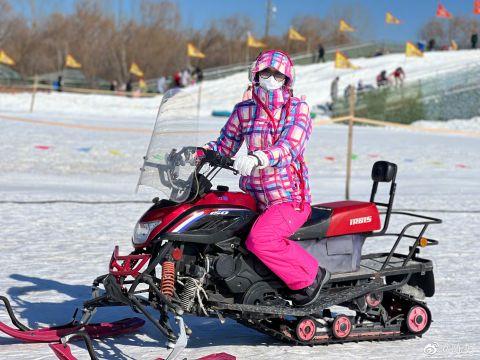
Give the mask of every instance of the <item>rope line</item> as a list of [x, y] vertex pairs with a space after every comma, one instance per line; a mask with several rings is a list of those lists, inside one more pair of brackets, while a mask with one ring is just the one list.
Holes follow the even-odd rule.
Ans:
[[[69, 123], [46, 120], [37, 120], [2, 114], [0, 114], [0, 119], [2, 120], [22, 122], [35, 124], [88, 130], [100, 131], [127, 132], [151, 134], [152, 130], [143, 128], [125, 128], [111, 127], [92, 125], [73, 124]], [[458, 135], [474, 137], [480, 137], [480, 132], [476, 131], [468, 131], [448, 129], [439, 128], [421, 127], [400, 123], [375, 120], [371, 119], [354, 117], [353, 122], [362, 123], [372, 125], [390, 127], [398, 127], [408, 130], [433, 133]], [[341, 117], [314, 121], [313, 124], [319, 126], [340, 122], [348, 121], [351, 118], [348, 116]], [[157, 133], [160, 134], [183, 134], [200, 133], [209, 134], [218, 133], [218, 130], [205, 130], [203, 131], [176, 131]]]
[[151, 129], [131, 128], [124, 128], [110, 127], [91, 125], [73, 124], [61, 122], [57, 122], [46, 120], [36, 120], [1, 114], [0, 119], [9, 121], [13, 121], [43, 125], [62, 127], [79, 129], [88, 130], [102, 131], [125, 132], [146, 133], [151, 134]]

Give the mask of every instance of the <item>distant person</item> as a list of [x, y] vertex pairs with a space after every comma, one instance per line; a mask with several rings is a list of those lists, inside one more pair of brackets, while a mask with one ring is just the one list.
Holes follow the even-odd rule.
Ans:
[[377, 87], [380, 88], [388, 85], [389, 83], [387, 75], [387, 73], [384, 69], [383, 71], [381, 71], [379, 75], [378, 74], [376, 79]]
[[190, 85], [191, 83], [191, 74], [189, 69], [184, 69], [182, 73], [181, 74], [181, 85], [182, 87], [186, 87]]
[[127, 93], [132, 92], [133, 88], [132, 79], [129, 79], [126, 84], [126, 88], [125, 89]]
[[476, 33], [472, 33], [471, 38], [471, 47], [472, 49], [476, 49], [477, 48], [478, 38], [478, 34]]
[[323, 64], [325, 61], [325, 50], [322, 44], [319, 44], [318, 47], [318, 54], [317, 63], [321, 61]]
[[58, 76], [57, 80], [53, 82], [53, 88], [55, 91], [62, 92], [63, 88], [63, 78], [62, 76]]
[[359, 80], [357, 86], [357, 92], [358, 94], [362, 94], [370, 91], [375, 89], [373, 85], [369, 84], [366, 84], [362, 81], [364, 80]]
[[360, 93], [364, 91], [365, 90], [365, 86], [364, 85], [363, 80], [359, 80], [357, 86], [357, 92]]
[[166, 88], [166, 80], [165, 76], [161, 76], [161, 77], [157, 79], [157, 92], [161, 94], [163, 94], [165, 92]]
[[180, 72], [181, 71], [176, 71], [174, 74], [173, 78], [174, 82], [174, 86], [177, 87], [181, 87], [182, 85], [182, 76]]
[[395, 70], [392, 74], [394, 78], [395, 84], [395, 86], [403, 86], [403, 84], [405, 77], [405, 73], [402, 67], [399, 67], [395, 69]]
[[242, 99], [242, 101], [244, 101], [252, 99], [253, 95], [252, 94], [253, 88], [251, 84], [250, 85], [249, 84], [244, 92]]
[[429, 51], [433, 51], [435, 49], [436, 43], [435, 39], [433, 38], [432, 38], [428, 41], [427, 50]]
[[142, 77], [140, 80], [139, 78], [138, 88], [141, 93], [149, 92], [148, 91], [148, 86], [144, 79]]
[[111, 89], [109, 90], [113, 92], [117, 90], [117, 82], [118, 81], [114, 80], [112, 82], [111, 80], [110, 87], [109, 89]]
[[332, 103], [335, 103], [338, 99], [338, 92], [339, 78], [338, 76], [332, 81], [331, 85], [330, 92]]
[[355, 86], [351, 84], [347, 86], [344, 91], [344, 96], [345, 100], [349, 100], [351, 96], [355, 94]]
[[193, 74], [194, 78], [197, 83], [199, 83], [203, 81], [203, 77], [204, 77], [202, 69], [198, 66], [197, 66], [194, 71]]

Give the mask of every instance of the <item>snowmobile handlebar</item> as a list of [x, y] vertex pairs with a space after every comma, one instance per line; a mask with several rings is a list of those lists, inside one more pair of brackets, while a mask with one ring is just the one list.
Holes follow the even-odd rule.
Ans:
[[182, 166], [189, 162], [192, 165], [197, 164], [197, 170], [200, 170], [203, 165], [208, 164], [214, 167], [218, 167], [226, 169], [234, 170], [233, 167], [234, 161], [231, 157], [226, 157], [215, 151], [210, 149], [206, 149], [202, 147], [197, 147], [187, 146], [179, 150], [173, 149], [167, 156], [167, 164], [173, 167], [178, 166]]
[[208, 163], [212, 166], [236, 171], [233, 168], [234, 161], [231, 157], [226, 157], [217, 152], [213, 150], [201, 148], [197, 148], [197, 155], [201, 160], [200, 164]]

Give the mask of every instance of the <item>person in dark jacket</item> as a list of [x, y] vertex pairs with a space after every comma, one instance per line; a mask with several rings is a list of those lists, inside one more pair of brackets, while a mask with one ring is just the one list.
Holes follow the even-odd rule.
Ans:
[[387, 86], [389, 83], [387, 76], [387, 73], [384, 69], [377, 77], [376, 79], [377, 85], [378, 88], [385, 86]]
[[203, 81], [203, 73], [202, 69], [198, 66], [197, 66], [194, 71], [193, 74], [194, 78], [196, 81], [198, 83]]
[[129, 79], [126, 84], [126, 92], [131, 92], [133, 89], [132, 79]]
[[325, 50], [322, 44], [319, 44], [318, 49], [318, 54], [317, 63], [320, 62], [320, 59], [324, 64], [325, 60]]
[[436, 43], [435, 38], [434, 40], [433, 38], [428, 41], [427, 50], [430, 51], [434, 50], [435, 48]]
[[476, 33], [472, 33], [471, 38], [471, 47], [472, 49], [476, 49], [477, 48], [478, 38], [478, 34]]

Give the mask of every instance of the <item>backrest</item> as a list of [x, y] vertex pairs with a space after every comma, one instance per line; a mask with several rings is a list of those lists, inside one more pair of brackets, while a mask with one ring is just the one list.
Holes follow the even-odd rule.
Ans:
[[[375, 203], [377, 206], [386, 207], [386, 214], [383, 229], [377, 234], [384, 234], [387, 228], [392, 209], [396, 186], [396, 182], [395, 182], [397, 170], [397, 165], [393, 163], [386, 161], [378, 161], [373, 164], [371, 176], [373, 181], [372, 191], [371, 192], [370, 202]], [[378, 183], [381, 182], [387, 183], [391, 182], [389, 194], [389, 198], [388, 203], [375, 202], [375, 198], [378, 187]]]
[[389, 182], [395, 179], [396, 174], [397, 170], [397, 165], [386, 161], [378, 161], [373, 165], [371, 175], [373, 182]]

